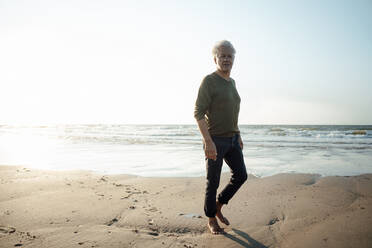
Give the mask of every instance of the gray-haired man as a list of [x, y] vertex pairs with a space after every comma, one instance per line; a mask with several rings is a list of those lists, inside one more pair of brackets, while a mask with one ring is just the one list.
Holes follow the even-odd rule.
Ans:
[[[223, 204], [227, 204], [240, 187], [247, 180], [247, 175], [242, 152], [243, 144], [238, 126], [238, 119], [240, 104], [240, 97], [236, 89], [234, 80], [229, 76], [233, 65], [235, 54], [235, 49], [229, 41], [224, 40], [216, 43], [212, 51], [217, 70], [204, 78], [200, 86], [195, 106], [194, 116], [196, 119], [201, 133], [203, 137], [207, 173], [206, 178], [207, 179], [205, 196], [204, 209], [206, 216], [209, 217], [208, 223], [208, 227], [213, 234], [219, 234], [224, 231], [219, 225], [216, 217], [224, 224], [229, 225], [229, 221], [222, 214], [221, 209]], [[230, 181], [220, 193], [216, 199], [217, 189], [219, 185], [221, 171], [223, 160], [227, 163], [231, 170], [232, 174]]]

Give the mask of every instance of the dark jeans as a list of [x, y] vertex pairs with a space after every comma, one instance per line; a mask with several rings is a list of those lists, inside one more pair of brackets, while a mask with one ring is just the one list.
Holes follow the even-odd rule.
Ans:
[[223, 159], [229, 167], [232, 174], [229, 182], [218, 196], [218, 202], [226, 205], [229, 201], [247, 179], [247, 174], [242, 152], [238, 140], [239, 134], [232, 137], [212, 137], [217, 150], [217, 157], [216, 161], [210, 159], [206, 159], [206, 180], [207, 178], [206, 187], [205, 200], [204, 207], [205, 215], [209, 217], [215, 217], [216, 213], [216, 196], [219, 185]]

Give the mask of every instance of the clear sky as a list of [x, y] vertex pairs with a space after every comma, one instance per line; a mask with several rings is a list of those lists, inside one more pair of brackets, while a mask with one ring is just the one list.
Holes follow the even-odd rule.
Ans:
[[194, 124], [193, 109], [198, 89], [202, 78], [215, 70], [211, 49], [216, 41], [224, 39], [231, 40], [237, 51], [235, 62], [231, 76], [235, 79], [241, 100], [240, 124], [372, 124], [372, 0], [270, 1], [110, 1], [79, 0], [63, 1], [52, 0], [36, 1], [0, 0], [0, 124], [103, 123]]

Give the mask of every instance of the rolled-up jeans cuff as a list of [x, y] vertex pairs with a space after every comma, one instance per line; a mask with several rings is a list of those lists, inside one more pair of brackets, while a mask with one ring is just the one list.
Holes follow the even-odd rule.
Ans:
[[227, 205], [228, 203], [228, 201], [226, 201], [220, 198], [217, 199], [219, 203]]

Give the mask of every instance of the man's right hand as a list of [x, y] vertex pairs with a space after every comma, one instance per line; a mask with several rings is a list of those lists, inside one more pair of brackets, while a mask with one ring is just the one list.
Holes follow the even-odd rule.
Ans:
[[206, 141], [205, 144], [205, 154], [206, 158], [214, 160], [218, 159], [217, 158], [217, 152], [216, 147], [213, 141]]

